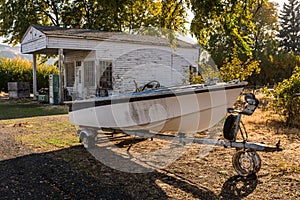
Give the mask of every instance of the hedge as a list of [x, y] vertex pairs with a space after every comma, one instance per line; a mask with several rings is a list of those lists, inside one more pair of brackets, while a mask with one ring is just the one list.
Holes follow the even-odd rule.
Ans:
[[[0, 58], [0, 93], [1, 91], [6, 92], [8, 92], [7, 83], [10, 82], [30, 82], [31, 86], [31, 92], [32, 90], [32, 62], [31, 62], [27, 59], [23, 60], [19, 57], [17, 57], [13, 59], [5, 58]], [[49, 75], [52, 74], [58, 74], [58, 69], [54, 65], [38, 64], [37, 65], [37, 81], [38, 89], [49, 87]]]

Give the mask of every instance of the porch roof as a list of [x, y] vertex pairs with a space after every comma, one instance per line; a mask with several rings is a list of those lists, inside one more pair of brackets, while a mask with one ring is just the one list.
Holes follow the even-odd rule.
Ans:
[[[80, 50], [94, 50], [99, 41], [119, 42], [132, 43], [136, 43], [148, 45], [161, 46], [170, 46], [169, 42], [165, 38], [153, 36], [141, 35], [137, 35], [127, 34], [120, 32], [108, 32], [96, 30], [80, 29], [74, 29], [50, 26], [31, 25], [27, 30], [23, 37], [21, 41], [21, 52], [24, 54], [57, 54], [58, 49], [64, 49], [64, 52]], [[187, 48], [196, 48], [196, 45], [181, 40], [177, 40], [176, 47]]]

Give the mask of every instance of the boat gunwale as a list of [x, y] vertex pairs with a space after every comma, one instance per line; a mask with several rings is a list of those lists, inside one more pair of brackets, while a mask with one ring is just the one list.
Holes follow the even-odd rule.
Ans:
[[[95, 103], [95, 107], [99, 106], [103, 106], [107, 105], [124, 103], [129, 102], [133, 102], [151, 100], [159, 99], [178, 96], [182, 96], [191, 94], [195, 94], [208, 92], [212, 91], [227, 90], [243, 87], [247, 85], [247, 82], [238, 82], [240, 83], [230, 84], [214, 85], [208, 86], [200, 85], [194, 85], [178, 87], [163, 88], [149, 91], [149, 93], [145, 92], [136, 92], [125, 94], [119, 96], [99, 97], [95, 97], [90, 99], [70, 101], [66, 101], [63, 103], [67, 105], [71, 108], [73, 104], [86, 104]], [[78, 109], [84, 109], [83, 107]], [[88, 106], [84, 108], [91, 107]]]

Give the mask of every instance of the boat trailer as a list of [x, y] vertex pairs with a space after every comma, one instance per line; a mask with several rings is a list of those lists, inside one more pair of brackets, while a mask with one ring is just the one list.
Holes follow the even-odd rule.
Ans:
[[[271, 146], [261, 143], [248, 142], [248, 135], [245, 126], [241, 120], [243, 114], [249, 116], [253, 114], [259, 103], [254, 94], [250, 93], [245, 96], [246, 107], [242, 110], [236, 110], [232, 108], [228, 108], [228, 112], [229, 114], [226, 118], [223, 129], [223, 136], [225, 140], [217, 139], [206, 139], [186, 137], [185, 133], [178, 133], [177, 136], [162, 134], [152, 133], [146, 130], [134, 131], [126, 131], [126, 133], [122, 132], [122, 133], [143, 138], [155, 138], [159, 139], [176, 141], [183, 144], [190, 143], [203, 144], [207, 145], [222, 146], [226, 148], [236, 148], [237, 152], [233, 155], [232, 162], [233, 166], [237, 173], [241, 176], [248, 176], [256, 173], [260, 170], [261, 166], [261, 159], [257, 152], [257, 151], [264, 152], [276, 152], [284, 150], [280, 146], [280, 140], [273, 146]], [[88, 127], [80, 126], [80, 130], [78, 131], [80, 142], [82, 142], [85, 148], [88, 149], [94, 148], [96, 144], [96, 138], [98, 134], [98, 129]], [[236, 141], [239, 132], [242, 137], [242, 141]]]

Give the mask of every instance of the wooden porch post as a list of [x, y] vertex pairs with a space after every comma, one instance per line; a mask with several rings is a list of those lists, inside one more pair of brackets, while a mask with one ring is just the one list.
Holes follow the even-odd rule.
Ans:
[[64, 89], [63, 80], [63, 49], [59, 49], [58, 52], [59, 58], [58, 62], [59, 70], [59, 104], [62, 104], [64, 100], [64, 94], [63, 87]]
[[38, 96], [37, 89], [37, 71], [36, 73], [37, 69], [36, 54], [33, 54], [33, 100], [37, 100], [37, 94]]

